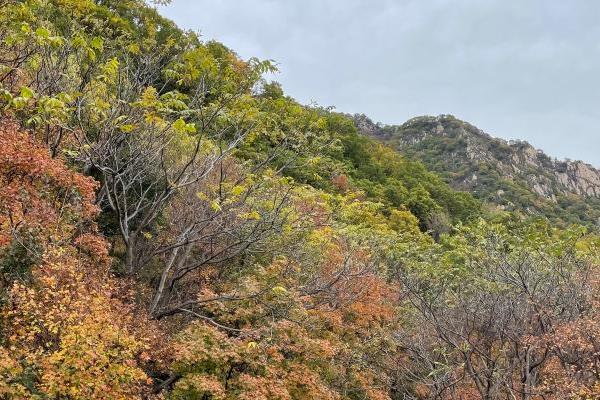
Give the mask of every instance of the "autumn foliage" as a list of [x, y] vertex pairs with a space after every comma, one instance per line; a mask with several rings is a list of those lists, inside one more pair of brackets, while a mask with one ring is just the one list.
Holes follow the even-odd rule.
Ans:
[[[108, 244], [97, 233], [93, 219], [99, 210], [93, 205], [95, 182], [67, 168], [60, 160], [51, 158], [46, 148], [37, 144], [13, 122], [4, 120], [0, 129], [0, 218], [3, 264], [12, 280], [4, 282], [1, 321], [3, 342], [0, 351], [0, 393], [9, 398], [26, 398], [41, 397], [83, 399], [97, 398], [116, 399], [135, 398], [140, 392], [140, 384], [145, 382], [146, 376], [138, 366], [138, 357], [144, 350], [146, 344], [133, 333], [131, 309], [116, 298], [120, 286], [109, 274]], [[20, 259], [10, 258], [17, 246], [23, 246], [25, 254]]]
[[276, 69], [271, 61], [243, 60], [223, 45], [181, 30], [141, 0], [0, 0], [0, 399], [38, 399], [365, 400], [547, 400], [600, 398], [599, 235], [582, 227], [557, 228], [543, 218], [486, 208], [469, 194], [452, 190], [441, 178], [380, 143], [359, 134], [351, 119], [328, 108], [301, 105], [264, 77]]

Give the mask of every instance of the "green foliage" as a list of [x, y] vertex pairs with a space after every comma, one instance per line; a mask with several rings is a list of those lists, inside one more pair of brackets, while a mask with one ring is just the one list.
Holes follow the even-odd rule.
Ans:
[[[445, 134], [420, 140], [424, 131], [438, 131], [437, 121], [418, 118], [401, 127], [377, 127], [375, 134], [387, 139], [388, 145], [358, 132], [354, 120], [329, 108], [303, 105], [285, 94], [280, 84], [264, 80], [276, 68], [272, 60], [242, 59], [226, 46], [180, 30], [141, 0], [0, 0], [1, 57], [7, 65], [0, 65], [0, 99], [2, 122], [13, 128], [2, 136], [4, 156], [0, 206], [0, 288], [26, 318], [16, 318], [8, 306], [0, 314], [16, 335], [0, 334], [0, 343], [19, 347], [19, 362], [0, 346], [0, 392], [15, 397], [34, 389], [53, 398], [102, 398], [106, 384], [115, 398], [152, 398], [150, 392], [161, 392], [160, 398], [333, 399], [447, 398], [446, 394], [475, 398], [464, 368], [465, 343], [439, 341], [440, 332], [480, 322], [467, 312], [496, 304], [524, 306], [523, 316], [535, 314], [515, 285], [520, 266], [526, 265], [526, 279], [539, 279], [558, 305], [565, 282], [579, 282], [572, 296], [584, 305], [590, 291], [581, 272], [597, 261], [598, 238], [581, 228], [561, 229], [558, 224], [591, 222], [600, 203], [564, 195], [550, 203], [533, 194], [524, 180], [503, 178], [488, 160], [464, 161], [470, 145], [460, 132], [475, 129], [451, 117], [444, 117]], [[15, 215], [33, 227], [46, 219], [44, 242], [55, 254], [38, 247], [15, 222]], [[76, 193], [42, 190], [67, 182], [74, 175], [86, 189]], [[509, 160], [511, 147], [495, 140], [488, 147], [500, 160]], [[432, 326], [431, 310], [455, 326]], [[467, 179], [476, 172], [480, 190], [468, 193]], [[48, 336], [32, 334], [32, 323], [48, 326]], [[41, 179], [14, 179], [18, 167]], [[511, 331], [519, 349], [531, 336]], [[418, 144], [398, 153], [401, 139]], [[471, 335], [477, 339], [493, 335], [482, 328]], [[504, 212], [483, 206], [489, 202], [504, 206]], [[74, 173], [72, 169], [95, 178], [99, 185]], [[505, 354], [504, 348], [491, 341], [495, 354]], [[528, 208], [548, 219], [521, 213]], [[23, 371], [28, 361], [39, 368]]]
[[[480, 204], [467, 193], [454, 191], [437, 176], [429, 171], [420, 163], [404, 158], [389, 148], [377, 143], [373, 140], [358, 134], [348, 121], [344, 121], [344, 130], [340, 139], [342, 143], [344, 151], [343, 155], [338, 155], [337, 159], [345, 167], [344, 172], [355, 180], [357, 188], [361, 189], [369, 196], [393, 208], [405, 208], [409, 210], [419, 219], [421, 225], [425, 230], [427, 218], [436, 212], [446, 213], [454, 223], [465, 222], [477, 217], [480, 212]], [[337, 116], [339, 124], [339, 118], [346, 118]]]
[[[534, 153], [535, 160], [520, 159], [529, 156], [534, 149], [524, 142], [514, 142], [508, 143], [488, 136], [469, 124], [450, 116], [415, 118], [400, 126], [389, 126], [378, 128], [376, 135], [411, 159], [419, 161], [435, 172], [454, 188], [471, 192], [474, 197], [486, 203], [498, 206], [503, 209], [528, 215], [541, 215], [556, 223], [565, 227], [571, 224], [582, 224], [592, 228], [596, 227], [600, 212], [597, 198], [572, 194], [561, 185], [554, 174], [566, 172], [566, 166], [552, 160], [543, 153]], [[554, 197], [549, 194], [542, 195], [532, 188], [531, 177], [544, 184]]]

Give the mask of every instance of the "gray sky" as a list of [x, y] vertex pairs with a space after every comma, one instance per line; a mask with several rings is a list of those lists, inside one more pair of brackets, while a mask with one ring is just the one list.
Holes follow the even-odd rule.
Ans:
[[364, 113], [377, 121], [396, 125], [418, 115], [453, 114], [498, 137], [524, 139], [553, 156], [581, 159], [600, 167], [600, 1], [591, 0], [186, 0], [174, 0], [170, 6], [159, 9], [183, 28], [199, 31], [204, 39], [217, 39], [233, 49], [243, 58], [256, 57], [276, 60], [280, 70], [275, 79], [282, 83], [287, 94], [304, 103], [314, 101], [323, 106], [335, 106], [338, 111]]

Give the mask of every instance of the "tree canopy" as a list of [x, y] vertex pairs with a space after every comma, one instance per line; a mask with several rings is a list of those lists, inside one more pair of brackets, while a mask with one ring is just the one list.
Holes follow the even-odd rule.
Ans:
[[557, 226], [547, 219], [493, 210], [467, 192], [453, 190], [438, 174], [358, 131], [352, 119], [329, 108], [300, 104], [264, 76], [276, 70], [274, 61], [242, 58], [225, 46], [180, 29], [141, 0], [0, 0], [0, 399], [394, 399], [592, 399], [600, 396], [597, 322], [599, 237], [582, 226]]

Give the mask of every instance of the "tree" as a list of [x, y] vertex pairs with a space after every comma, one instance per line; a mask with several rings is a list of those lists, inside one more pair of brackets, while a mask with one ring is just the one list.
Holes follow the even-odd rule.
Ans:
[[541, 222], [513, 230], [500, 226], [481, 225], [450, 240], [453, 250], [441, 259], [452, 262], [431, 275], [406, 277], [404, 281], [411, 301], [420, 315], [417, 323], [435, 334], [436, 342], [418, 346], [408, 345], [415, 357], [426, 358], [429, 365], [437, 366], [431, 376], [441, 381], [430, 381], [430, 396], [457, 396], [457, 390], [473, 390], [479, 397], [493, 399], [508, 396], [521, 399], [530, 399], [540, 394], [539, 385], [543, 370], [552, 355], [552, 347], [540, 340], [562, 324], [571, 324], [581, 318], [581, 312], [590, 306], [589, 292], [593, 265], [588, 258], [577, 256], [576, 247], [582, 232], [577, 230], [560, 234]]
[[314, 268], [309, 276], [291, 260], [281, 259], [242, 277], [221, 288], [229, 287], [235, 291], [217, 293], [207, 290], [189, 313], [202, 320], [192, 324], [179, 336], [175, 346], [175, 376], [169, 381], [173, 386], [172, 398], [206, 397], [223, 398], [295, 399], [312, 398], [337, 399], [389, 399], [386, 388], [393, 360], [393, 342], [392, 333], [396, 318], [393, 307], [394, 290], [376, 275], [365, 248], [350, 248], [324, 232], [316, 239], [323, 247], [323, 253], [317, 256], [324, 263], [318, 268]]
[[[139, 364], [147, 345], [135, 327], [139, 326], [132, 309], [119, 300], [120, 285], [110, 276], [107, 243], [97, 234], [93, 220], [98, 211], [93, 202], [95, 183], [91, 179], [71, 171], [58, 159], [53, 159], [46, 149], [18, 130], [14, 122], [3, 120], [0, 127], [0, 265], [4, 266], [2, 279], [5, 295], [0, 311], [0, 393], [9, 398], [53, 397], [78, 399], [101, 398], [136, 399], [144, 390], [146, 376]], [[15, 247], [22, 249], [20, 260], [14, 259]], [[15, 267], [22, 262], [20, 270]]]

